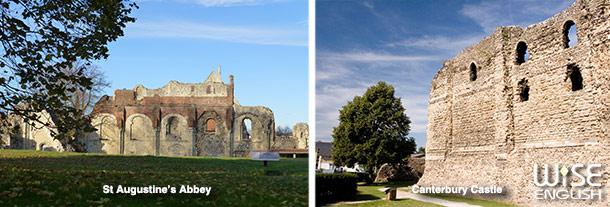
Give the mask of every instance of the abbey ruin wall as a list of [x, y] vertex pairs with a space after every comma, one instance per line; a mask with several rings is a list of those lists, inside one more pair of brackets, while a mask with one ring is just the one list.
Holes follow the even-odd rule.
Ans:
[[[600, 163], [604, 166], [610, 165], [610, 40], [609, 1], [583, 1], [579, 0], [567, 9], [546, 20], [523, 29], [517, 26], [499, 27], [493, 33], [474, 45], [467, 48], [454, 58], [446, 61], [434, 78], [431, 86], [428, 116], [425, 174], [418, 184], [443, 186], [486, 185], [503, 185], [508, 192], [498, 198], [520, 204], [549, 206], [566, 205], [565, 201], [534, 200], [532, 193], [538, 187], [534, 184], [533, 165], [562, 163], [570, 165], [577, 163], [589, 164]], [[567, 32], [571, 25], [577, 28], [577, 44], [569, 48]], [[604, 193], [610, 193], [608, 180], [609, 172], [605, 167], [602, 179]], [[582, 201], [575, 205], [601, 204]]]
[[[158, 155], [171, 156], [246, 157], [254, 150], [271, 151], [275, 142], [275, 130], [274, 114], [269, 108], [261, 106], [241, 106], [234, 97], [233, 75], [229, 76], [229, 84], [223, 83], [220, 77], [220, 72], [213, 71], [203, 83], [182, 83], [175, 81], [171, 81], [166, 85], [157, 89], [148, 89], [141, 85], [137, 85], [134, 89], [130, 90], [123, 89], [114, 91], [114, 96], [103, 96], [96, 104], [91, 115], [91, 123], [98, 131], [89, 134], [83, 139], [87, 152], [117, 154]], [[295, 138], [287, 141], [295, 145], [300, 141]]]

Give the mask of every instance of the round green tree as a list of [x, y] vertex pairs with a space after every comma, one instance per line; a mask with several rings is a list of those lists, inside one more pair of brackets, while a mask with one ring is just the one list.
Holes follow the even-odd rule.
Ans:
[[357, 163], [365, 169], [371, 174], [384, 163], [400, 163], [411, 154], [415, 151], [416, 144], [413, 138], [406, 137], [410, 129], [409, 125], [410, 121], [406, 114], [399, 98], [394, 97], [394, 88], [384, 82], [379, 82], [378, 84], [369, 88], [362, 97], [356, 96], [353, 100], [348, 102], [340, 111], [339, 120], [340, 122], [338, 126], [334, 128], [332, 136], [334, 140], [332, 143], [333, 149], [332, 153], [333, 161], [336, 166], [345, 166], [352, 167]]

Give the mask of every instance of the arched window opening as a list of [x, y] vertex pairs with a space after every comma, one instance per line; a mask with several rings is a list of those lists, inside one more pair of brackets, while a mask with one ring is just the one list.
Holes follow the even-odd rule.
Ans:
[[571, 87], [572, 91], [575, 91], [583, 89], [583, 79], [582, 75], [578, 66], [574, 64], [570, 64], [567, 68], [567, 75], [571, 81]]
[[529, 55], [527, 46], [525, 42], [519, 42], [517, 46], [516, 52], [517, 54], [516, 60], [516, 64], [519, 65], [525, 62], [529, 59]]
[[208, 119], [206, 122], [206, 131], [209, 132], [215, 132], [216, 128], [216, 123], [214, 119]]
[[103, 136], [103, 126], [105, 121], [107, 117], [108, 116], [104, 116], [100, 122], [98, 126], [97, 133], [98, 133], [98, 137], [101, 139]]
[[518, 86], [520, 100], [521, 102], [528, 101], [529, 99], [529, 93], [530, 89], [528, 83], [528, 82], [524, 77], [523, 79], [519, 81]]
[[242, 139], [250, 139], [251, 137], [252, 123], [251, 119], [247, 118], [245, 118], [242, 122]]
[[470, 65], [470, 79], [471, 81], [475, 81], [477, 78], [477, 67], [475, 63], [473, 61]]
[[150, 121], [145, 118], [143, 117], [145, 116], [135, 116], [135, 117], [131, 119], [131, 121], [129, 125], [129, 140], [143, 140], [151, 138], [148, 136], [149, 134], [148, 130], [150, 129]]
[[563, 29], [563, 40], [565, 48], [568, 48], [578, 44], [577, 32], [577, 28], [574, 22], [570, 20], [566, 22], [565, 23]]
[[166, 125], [166, 135], [176, 135], [178, 130], [178, 121], [176, 117], [170, 117], [167, 122]]

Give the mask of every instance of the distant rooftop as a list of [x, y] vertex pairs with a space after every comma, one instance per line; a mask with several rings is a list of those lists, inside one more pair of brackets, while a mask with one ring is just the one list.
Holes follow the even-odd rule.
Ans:
[[322, 156], [324, 158], [331, 158], [332, 156], [332, 145], [330, 142], [326, 142], [318, 141], [315, 143], [316, 151], [317, 152], [319, 153], [318, 156]]

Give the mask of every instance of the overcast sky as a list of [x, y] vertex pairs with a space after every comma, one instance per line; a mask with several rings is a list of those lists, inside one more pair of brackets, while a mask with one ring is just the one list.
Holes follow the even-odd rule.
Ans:
[[381, 80], [394, 86], [396, 94], [401, 100], [412, 123], [410, 136], [415, 137], [418, 146], [425, 146], [426, 138], [427, 106], [431, 81], [435, 74], [442, 66], [442, 61], [454, 57], [465, 48], [481, 40], [499, 26], [517, 25], [523, 27], [542, 21], [569, 7], [575, 0], [515, 1], [373, 1], [317, 0], [316, 6], [316, 140], [331, 141], [332, 128], [338, 125], [338, 110], [357, 95], [362, 95], [366, 89]]
[[110, 57], [106, 60], [98, 63], [112, 85], [105, 92], [111, 96], [114, 89], [133, 89], [138, 83], [152, 89], [161, 87], [173, 80], [185, 83], [203, 82], [215, 67], [222, 66], [222, 80], [227, 84], [230, 74], [235, 75], [235, 96], [242, 106], [266, 106], [273, 110], [277, 126], [290, 126], [299, 122], [308, 122], [308, 2], [301, 0], [150, 0], [136, 2], [141, 7], [133, 12], [136, 22], [127, 25], [125, 36], [110, 44]]

